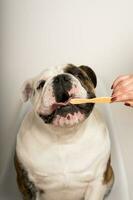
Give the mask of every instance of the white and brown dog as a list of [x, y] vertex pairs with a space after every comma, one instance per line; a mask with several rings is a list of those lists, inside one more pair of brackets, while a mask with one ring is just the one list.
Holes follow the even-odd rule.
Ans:
[[111, 189], [114, 180], [114, 176], [112, 168], [110, 164], [110, 142], [108, 130], [103, 120], [94, 108], [94, 104], [71, 105], [69, 102], [70, 98], [91, 98], [95, 97], [95, 88], [97, 83], [96, 76], [93, 70], [86, 66], [80, 66], [78, 67], [71, 64], [64, 67], [57, 67], [51, 70], [46, 70], [38, 76], [25, 82], [22, 94], [25, 102], [30, 98], [34, 109], [26, 115], [19, 131], [17, 139], [15, 158], [15, 165], [17, 173], [17, 181], [24, 200], [103, 200], [104, 198]]

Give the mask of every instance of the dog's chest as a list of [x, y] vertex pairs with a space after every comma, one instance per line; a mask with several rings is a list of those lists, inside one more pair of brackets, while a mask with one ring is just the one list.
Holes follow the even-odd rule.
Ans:
[[[90, 134], [90, 137], [86, 136], [86, 134], [82, 137], [74, 142], [66, 143], [63, 144], [59, 143], [50, 143], [44, 147], [39, 144], [34, 137], [30, 138], [30, 144], [25, 142], [25, 148], [23, 144], [19, 149], [19, 156], [21, 160], [28, 172], [30, 179], [41, 189], [47, 190], [48, 189], [62, 189], [69, 188], [73, 189], [78, 188], [85, 188], [88, 184], [88, 183], [94, 179], [98, 172], [98, 170], [101, 171], [105, 168], [110, 149], [108, 137], [106, 139], [95, 132]], [[92, 138], [91, 134], [94, 136]]]

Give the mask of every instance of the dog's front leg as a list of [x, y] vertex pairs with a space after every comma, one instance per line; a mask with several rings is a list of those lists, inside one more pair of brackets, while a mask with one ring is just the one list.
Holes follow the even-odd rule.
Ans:
[[23, 198], [23, 200], [39, 200], [39, 196], [37, 195], [39, 195], [37, 189], [33, 183], [29, 180], [27, 172], [25, 170], [20, 163], [17, 157], [17, 155], [15, 152], [14, 162], [17, 174], [17, 181], [19, 189], [22, 194]]
[[85, 200], [103, 200], [106, 192], [107, 187], [105, 186], [107, 185], [104, 185], [102, 180], [100, 179], [93, 181], [88, 187], [86, 192], [85, 195]]

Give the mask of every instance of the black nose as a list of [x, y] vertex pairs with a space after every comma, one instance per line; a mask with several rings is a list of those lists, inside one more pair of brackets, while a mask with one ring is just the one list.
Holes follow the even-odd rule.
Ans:
[[57, 83], [65, 84], [70, 81], [70, 79], [69, 75], [65, 74], [59, 74], [61, 75], [57, 75], [54, 79], [54, 82]]
[[71, 79], [69, 75], [65, 74], [62, 74], [58, 75], [54, 78], [53, 83], [53, 87], [54, 95], [56, 99], [57, 102], [65, 102], [69, 99], [69, 95], [68, 92], [72, 87]]
[[68, 101], [69, 97], [69, 94], [65, 91], [64, 91], [61, 93], [60, 94], [58, 97], [58, 102], [64, 102]]

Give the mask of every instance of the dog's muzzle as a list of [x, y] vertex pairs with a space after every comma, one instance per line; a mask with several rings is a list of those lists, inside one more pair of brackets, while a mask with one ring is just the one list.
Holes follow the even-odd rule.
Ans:
[[59, 74], [61, 75], [56, 75], [58, 76], [54, 77], [53, 84], [53, 90], [56, 101], [57, 102], [64, 102], [68, 101], [70, 97], [69, 95], [69, 91], [70, 91], [72, 87], [72, 83], [71, 78], [69, 75], [65, 74]]
[[[73, 86], [72, 81], [70, 76], [66, 74], [61, 74], [55, 77], [54, 77], [52, 86], [53, 88], [53, 94], [55, 98], [55, 103], [53, 103], [52, 108], [52, 113], [48, 115], [46, 115], [40, 114], [40, 116], [43, 120], [44, 122], [49, 124], [51, 123], [55, 125], [56, 126], [65, 126], [63, 125], [71, 126], [83, 120], [87, 117], [88, 117], [93, 108], [94, 105], [92, 104], [88, 104], [74, 105], [70, 104], [70, 100], [71, 98], [75, 98], [76, 94], [76, 91], [70, 92], [73, 88]], [[86, 94], [86, 98], [93, 98], [95, 95], [92, 93], [87, 94], [87, 91]]]

